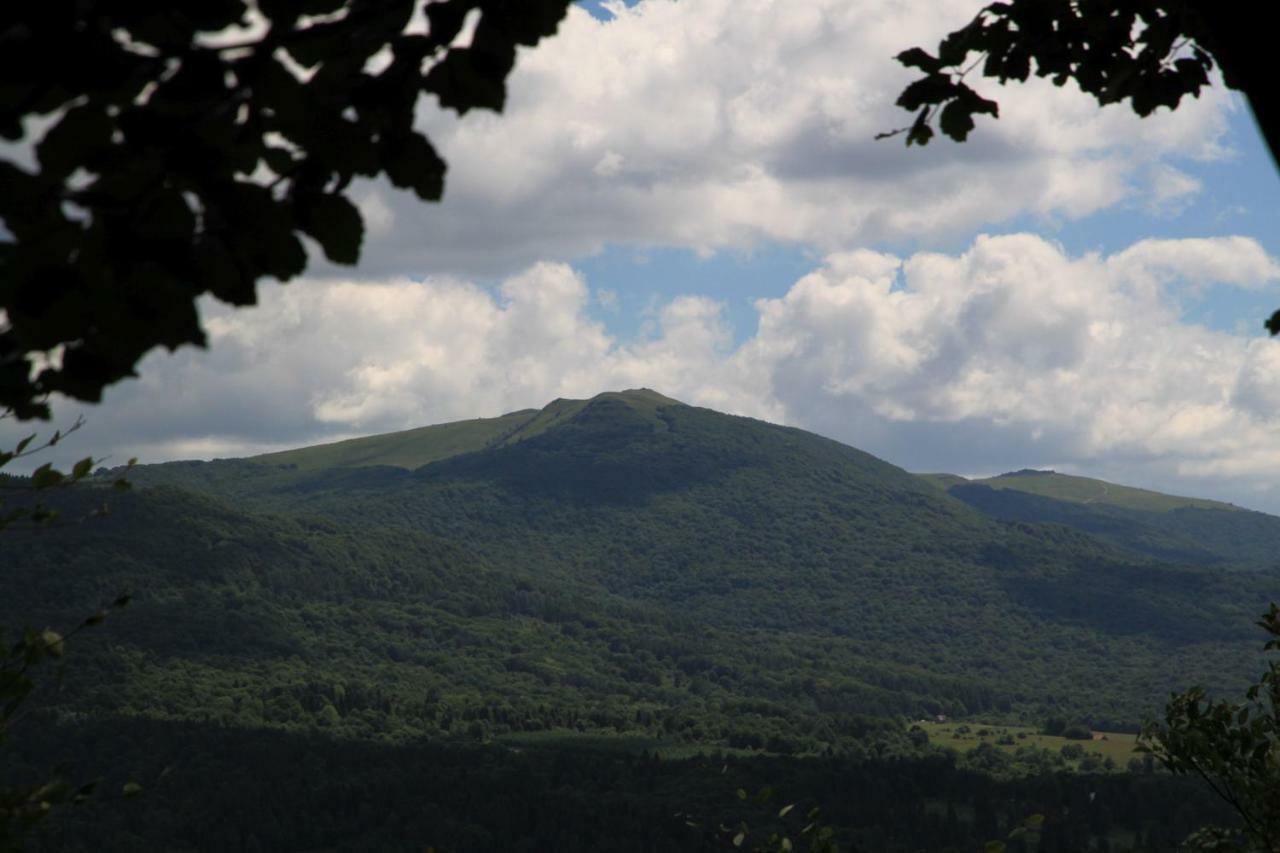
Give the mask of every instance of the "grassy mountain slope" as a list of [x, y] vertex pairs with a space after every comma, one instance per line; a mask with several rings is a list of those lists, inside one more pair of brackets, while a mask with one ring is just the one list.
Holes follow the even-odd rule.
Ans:
[[1241, 564], [1274, 565], [1280, 552], [1280, 518], [1215, 501], [1181, 497], [1053, 472], [1025, 470], [986, 479], [970, 480], [950, 474], [920, 475], [924, 479], [989, 516], [1008, 521], [1063, 524], [1088, 533], [1129, 552], [1163, 560], [1210, 565]]
[[[444, 459], [493, 447], [507, 446], [540, 434], [580, 412], [590, 402], [586, 400], [558, 399], [542, 409], [521, 410], [493, 418], [466, 420], [255, 456], [250, 461], [270, 466], [292, 467], [298, 470], [309, 471], [339, 467], [391, 466], [411, 470]], [[659, 407], [677, 404], [677, 402], [647, 388], [623, 392], [605, 392], [599, 399], [617, 399], [634, 409], [652, 417]]]
[[982, 485], [995, 489], [1006, 489], [1074, 503], [1103, 505], [1148, 512], [1167, 512], [1185, 508], [1227, 511], [1245, 511], [1232, 504], [1203, 499], [1169, 495], [1149, 490], [1116, 484], [1096, 479], [1063, 474], [1053, 471], [1025, 469], [994, 477], [972, 480], [949, 474], [921, 475], [946, 488], [963, 483]]
[[650, 423], [656, 429], [661, 430], [664, 422], [658, 417], [659, 409], [683, 404], [649, 389], [633, 389], [620, 392], [605, 392], [589, 400], [558, 398], [539, 411], [528, 422], [491, 446], [508, 446], [538, 436], [558, 426], [573, 420], [590, 405], [601, 403], [617, 404]]
[[476, 419], [430, 426], [393, 433], [353, 439], [322, 445], [261, 455], [252, 460], [265, 465], [293, 466], [301, 470], [315, 470], [327, 468], [385, 465], [411, 469], [451, 456], [482, 449], [518, 430], [538, 414], [537, 410], [522, 410], [491, 419]]

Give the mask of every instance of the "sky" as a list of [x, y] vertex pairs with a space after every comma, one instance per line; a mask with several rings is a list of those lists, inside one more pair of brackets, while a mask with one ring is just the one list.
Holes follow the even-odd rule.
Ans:
[[[891, 57], [964, 24], [982, 4], [967, 0], [642, 0], [574, 7], [556, 37], [519, 56], [505, 114], [451, 115], [424, 101], [417, 120], [450, 163], [444, 202], [428, 206], [378, 180], [352, 186], [368, 228], [360, 266], [342, 268], [314, 257], [306, 278], [260, 288], [260, 306], [242, 310], [202, 302], [210, 348], [153, 353], [97, 407], [55, 401], [56, 426], [86, 421], [53, 458], [64, 461], [91, 454], [112, 464], [243, 455], [544, 405], [552, 399], [644, 386], [692, 404], [811, 429], [911, 469], [983, 476], [1025, 467], [1048, 468], [1280, 513], [1280, 347], [1261, 326], [1280, 301], [1280, 179], [1241, 100], [1220, 86], [1144, 120], [1122, 106], [1103, 108], [1071, 86], [978, 84], [1001, 104], [998, 122], [981, 118], [969, 141], [912, 148], [873, 136], [911, 121], [892, 101], [913, 76]], [[0, 440], [32, 432], [31, 424], [0, 423]]]

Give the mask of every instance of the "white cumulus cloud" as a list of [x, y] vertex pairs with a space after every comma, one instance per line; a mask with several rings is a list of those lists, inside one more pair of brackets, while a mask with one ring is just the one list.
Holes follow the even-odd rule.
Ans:
[[777, 241], [814, 245], [825, 251], [886, 241], [948, 239], [1027, 213], [1053, 221], [1081, 217], [1119, 203], [1171, 211], [1185, 205], [1199, 185], [1167, 160], [1218, 157], [1232, 101], [1221, 87], [1143, 120], [1121, 105], [1101, 110], [1090, 96], [1037, 79], [1020, 86], [979, 85], [1002, 103], [999, 121], [985, 120], [962, 146], [942, 139], [924, 149], [907, 149], [900, 140], [874, 141], [875, 134], [911, 121], [892, 102], [914, 75], [891, 58], [907, 46], [926, 45], [969, 20], [979, 6], [970, 0], [699, 0], [646, 0], [633, 6], [613, 6], [614, 19], [603, 22], [574, 6], [556, 38], [520, 55], [503, 116], [475, 112], [460, 119], [424, 105], [421, 122], [451, 165], [444, 203], [426, 206], [379, 183], [365, 186], [362, 207], [373, 219], [363, 275], [454, 273], [504, 276], [541, 258], [568, 260], [610, 244], [665, 245], [707, 250]]

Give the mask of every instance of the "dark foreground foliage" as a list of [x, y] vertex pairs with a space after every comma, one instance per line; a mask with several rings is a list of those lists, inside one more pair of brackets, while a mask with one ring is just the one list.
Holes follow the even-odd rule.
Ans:
[[[145, 790], [124, 804], [86, 801], [46, 828], [33, 849], [55, 851], [217, 851], [439, 850], [458, 851], [651, 851], [723, 849], [720, 825], [743, 821], [765, 830], [782, 802], [817, 806], [843, 848], [867, 851], [972, 850], [991, 838], [1002, 837], [1032, 814], [1044, 814], [1039, 851], [1079, 851], [1099, 840], [1111, 850], [1171, 851], [1182, 837], [1207, 821], [1228, 818], [1226, 811], [1191, 781], [1162, 774], [1054, 775], [1002, 781], [974, 770], [961, 769], [946, 755], [864, 761], [706, 756], [671, 761], [643, 752], [574, 747], [565, 742], [517, 748], [419, 744], [391, 746], [317, 736], [184, 723], [112, 720], [68, 726], [42, 725], [17, 745], [19, 760], [37, 766], [64, 761], [110, 768], [106, 786], [136, 778]], [[754, 792], [767, 785], [777, 791], [773, 809], [737, 799], [737, 788]]]

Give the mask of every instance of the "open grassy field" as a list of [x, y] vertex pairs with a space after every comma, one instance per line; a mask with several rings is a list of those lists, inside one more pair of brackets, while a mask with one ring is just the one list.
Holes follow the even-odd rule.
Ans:
[[928, 733], [930, 744], [963, 752], [970, 750], [985, 742], [1011, 752], [1023, 746], [1031, 746], [1058, 752], [1067, 744], [1077, 744], [1085, 750], [1113, 760], [1117, 766], [1123, 768], [1134, 755], [1136, 735], [1111, 732], [1094, 732], [1094, 740], [1076, 740], [1043, 734], [1033, 727], [987, 724], [970, 722], [920, 722], [915, 724]]

